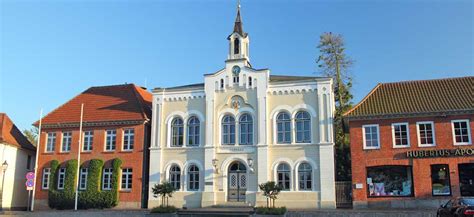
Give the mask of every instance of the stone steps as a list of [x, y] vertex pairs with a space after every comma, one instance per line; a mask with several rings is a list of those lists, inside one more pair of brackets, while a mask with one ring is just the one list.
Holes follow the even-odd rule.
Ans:
[[246, 217], [251, 216], [254, 212], [253, 208], [251, 207], [245, 206], [247, 207], [219, 207], [203, 208], [187, 209], [179, 210], [177, 214], [179, 215], [177, 216], [196, 217], [212, 217], [223, 216], [242, 217]]

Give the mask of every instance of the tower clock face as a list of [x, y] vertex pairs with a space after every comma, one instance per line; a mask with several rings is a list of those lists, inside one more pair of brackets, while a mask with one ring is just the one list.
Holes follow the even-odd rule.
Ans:
[[234, 75], [238, 75], [240, 72], [240, 67], [236, 65], [232, 67], [232, 72]]

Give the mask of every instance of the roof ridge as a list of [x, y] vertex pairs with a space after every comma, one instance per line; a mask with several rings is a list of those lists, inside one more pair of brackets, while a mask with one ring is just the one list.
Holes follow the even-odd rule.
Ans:
[[380, 83], [378, 83], [364, 98], [355, 106], [343, 114], [343, 116], [346, 116], [347, 115], [356, 109], [364, 103], [369, 97], [370, 96], [380, 87], [383, 85]]
[[469, 78], [474, 78], [474, 76], [460, 76], [462, 77], [457, 77], [439, 78], [430, 79], [414, 80], [409, 80], [399, 81], [391, 82], [387, 82], [379, 83], [383, 85], [394, 84], [398, 84], [411, 83], [415, 83], [428, 82], [433, 81], [450, 80], [458, 80]]
[[147, 115], [144, 109], [144, 105], [143, 100], [144, 100], [142, 96], [137, 88], [141, 88], [140, 87], [132, 83], [132, 86], [135, 97], [138, 102], [140, 108], [141, 114], [144, 119], [149, 119], [152, 117], [147, 117]]
[[[92, 88], [94, 87], [90, 87], [76, 95], [68, 100], [64, 103], [54, 109], [45, 115], [40, 118], [40, 119], [44, 119], [43, 120], [56, 111], [57, 111], [62, 108], [70, 102], [77, 98]], [[34, 126], [39, 124], [39, 120], [37, 120], [31, 125], [35, 125]]]

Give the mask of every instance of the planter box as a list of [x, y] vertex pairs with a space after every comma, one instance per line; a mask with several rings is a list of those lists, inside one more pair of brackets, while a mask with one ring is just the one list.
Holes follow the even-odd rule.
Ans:
[[150, 213], [146, 215], [149, 216], [153, 216], [168, 217], [178, 217], [178, 214], [176, 213]]
[[258, 214], [254, 214], [251, 216], [256, 217], [286, 217], [287, 215], [287, 211], [285, 214], [281, 215], [270, 215]]

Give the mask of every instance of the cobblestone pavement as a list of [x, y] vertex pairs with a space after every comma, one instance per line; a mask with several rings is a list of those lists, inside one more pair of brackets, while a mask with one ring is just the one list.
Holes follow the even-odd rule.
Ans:
[[[381, 216], [386, 217], [436, 217], [436, 210], [359, 210], [344, 210], [339, 209], [337, 210], [292, 210], [287, 213], [287, 217], [377, 217]], [[22, 216], [29, 217], [102, 217], [108, 216], [121, 217], [141, 217], [160, 216], [158, 215], [149, 215], [148, 210], [83, 210], [79, 211], [38, 211], [32, 212], [18, 211], [8, 212], [10, 211], [0, 212], [0, 216], [11, 217], [18, 217]]]

